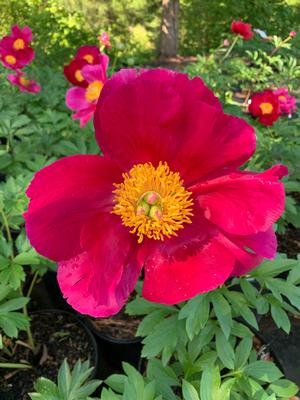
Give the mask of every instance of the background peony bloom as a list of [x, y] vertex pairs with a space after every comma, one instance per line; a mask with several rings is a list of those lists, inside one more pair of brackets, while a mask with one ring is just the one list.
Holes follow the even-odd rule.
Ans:
[[102, 55], [103, 59], [106, 59], [105, 63], [97, 65], [87, 65], [83, 67], [81, 71], [83, 79], [87, 82], [87, 87], [76, 87], [70, 88], [67, 92], [66, 99], [66, 103], [67, 107], [77, 112], [71, 118], [80, 120], [80, 127], [84, 127], [87, 122], [92, 118], [96, 108], [96, 105], [106, 79], [106, 71], [109, 59], [107, 55]]
[[166, 70], [138, 71], [131, 69], [116, 73], [105, 85], [97, 106], [94, 121], [97, 141], [105, 156], [80, 155], [63, 158], [44, 168], [36, 174], [27, 191], [30, 202], [25, 218], [27, 234], [32, 245], [43, 255], [58, 262], [58, 282], [68, 302], [78, 311], [98, 317], [109, 316], [119, 311], [133, 289], [144, 265], [143, 295], [147, 300], [168, 304], [174, 304], [219, 287], [230, 276], [245, 274], [260, 263], [263, 257], [274, 258], [276, 251], [276, 238], [271, 226], [284, 210], [284, 186], [277, 181], [288, 172], [284, 166], [278, 165], [262, 173], [240, 171], [239, 167], [251, 157], [255, 150], [255, 134], [253, 128], [244, 120], [224, 113], [218, 100], [199, 78], [190, 79], [184, 74]]
[[254, 117], [258, 117], [258, 122], [262, 124], [267, 126], [271, 126], [278, 119], [281, 114], [279, 103], [278, 96], [273, 93], [272, 90], [267, 89], [261, 92], [254, 93], [251, 97], [249, 107], [249, 111]]
[[91, 52], [87, 54], [88, 49], [96, 46], [83, 46], [79, 52], [82, 56], [84, 54], [90, 61], [92, 60], [96, 62], [90, 63], [84, 58], [76, 58], [77, 56], [67, 65], [64, 68], [64, 74], [68, 81], [76, 86], [87, 87], [88, 83], [84, 78], [82, 74], [82, 69], [87, 65], [100, 65], [103, 71], [107, 71], [109, 59], [107, 55], [103, 54], [100, 54], [98, 47], [97, 49], [97, 53], [94, 52], [92, 56]]
[[110, 38], [107, 32], [102, 32], [101, 35], [98, 36], [98, 39], [100, 43], [101, 44], [105, 47], [109, 48], [112, 47], [110, 42]]
[[297, 34], [295, 31], [291, 31], [289, 34], [290, 37], [294, 38]]
[[29, 45], [32, 39], [32, 33], [29, 27], [25, 26], [22, 30], [18, 25], [13, 26], [11, 31], [11, 35], [3, 37], [0, 42], [0, 54], [1, 60], [4, 66], [11, 69], [20, 69], [31, 62], [34, 58], [34, 51]]
[[243, 39], [244, 40], [248, 40], [252, 38], [254, 34], [251, 29], [251, 24], [245, 23], [240, 20], [237, 21], [233, 20], [231, 26], [231, 31], [235, 34], [236, 34], [240, 35]]
[[11, 84], [19, 87], [19, 89], [23, 92], [36, 93], [40, 92], [41, 88], [40, 85], [38, 85], [36, 81], [28, 79], [24, 73], [20, 71], [17, 71], [15, 75], [13, 74], [8, 74], [7, 77]]
[[285, 113], [291, 115], [297, 108], [296, 103], [296, 99], [294, 96], [290, 96], [287, 88], [280, 88], [272, 92], [278, 97], [279, 104], [279, 108], [281, 113]]
[[79, 48], [76, 54], [75, 59], [82, 59], [86, 61], [87, 63], [93, 65], [102, 63], [101, 62], [101, 53], [98, 47], [93, 45], [86, 45]]

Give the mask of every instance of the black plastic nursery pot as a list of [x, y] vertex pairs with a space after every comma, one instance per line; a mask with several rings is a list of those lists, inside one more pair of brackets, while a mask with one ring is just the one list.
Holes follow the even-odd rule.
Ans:
[[71, 313], [76, 313], [74, 309], [70, 306], [64, 298], [58, 284], [57, 279], [57, 273], [54, 271], [49, 270], [43, 277], [43, 282], [45, 286], [50, 302], [52, 305], [54, 309], [63, 310], [67, 311]]
[[122, 366], [122, 362], [126, 362], [134, 366], [136, 368], [140, 370], [142, 345], [142, 337], [134, 337], [125, 339], [123, 338], [117, 338], [110, 336], [98, 329], [92, 324], [92, 320], [88, 317], [85, 317], [85, 321], [88, 327], [94, 334], [97, 340], [99, 353], [106, 364], [100, 366], [98, 378], [104, 379], [112, 373], [123, 371]]
[[260, 335], [263, 341], [270, 346], [271, 351], [275, 356], [278, 361], [280, 367], [286, 378], [296, 383], [300, 388], [300, 319], [290, 315], [291, 326], [291, 330], [289, 334], [287, 334], [282, 330], [277, 328], [269, 314], [261, 318], [259, 322], [260, 331]]
[[[30, 364], [32, 368], [28, 369], [11, 370], [7, 369], [0, 369], [0, 400], [29, 400], [27, 393], [33, 391], [33, 384], [38, 378], [42, 376], [50, 379], [56, 381], [58, 369], [65, 358], [67, 359], [70, 367], [73, 367], [78, 359], [84, 360], [89, 359], [92, 367], [94, 367], [92, 378], [95, 377], [101, 363], [95, 338], [86, 325], [75, 315], [62, 310], [42, 310], [30, 314], [31, 320], [31, 327], [33, 338], [35, 345], [35, 352], [32, 352], [29, 347], [25, 345], [27, 339], [25, 331], [20, 332], [14, 358], [5, 362], [19, 362]], [[2, 362], [6, 361], [2, 358]]]

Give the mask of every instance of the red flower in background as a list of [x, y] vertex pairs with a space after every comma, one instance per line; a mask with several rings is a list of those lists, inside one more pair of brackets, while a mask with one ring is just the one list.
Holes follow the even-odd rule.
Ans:
[[290, 96], [287, 88], [280, 88], [272, 92], [278, 97], [279, 105], [280, 112], [283, 113], [290, 115], [297, 109], [296, 103], [296, 99], [294, 96]]
[[241, 36], [244, 40], [248, 40], [252, 38], [254, 34], [254, 33], [251, 29], [252, 25], [247, 23], [245, 23], [240, 20], [237, 21], [233, 20], [231, 26], [231, 31], [235, 34], [237, 34]]
[[79, 48], [73, 60], [69, 64], [64, 67], [64, 74], [67, 80], [73, 84], [79, 86], [86, 87], [89, 83], [82, 77], [82, 70], [84, 66], [89, 64], [94, 65], [101, 64], [103, 67], [107, 60], [107, 56], [102, 54], [97, 46], [90, 46], [86, 45]]
[[262, 124], [267, 126], [271, 126], [280, 117], [281, 113], [280, 109], [279, 104], [278, 96], [273, 93], [272, 90], [267, 89], [262, 92], [255, 93], [251, 96], [250, 103], [248, 108], [250, 113], [255, 117], [258, 117], [258, 122]]
[[0, 42], [0, 54], [1, 60], [4, 66], [11, 69], [20, 69], [31, 62], [34, 58], [34, 51], [29, 45], [32, 39], [32, 32], [30, 28], [26, 26], [23, 29], [16, 25], [14, 25], [11, 30], [11, 34], [2, 38]]
[[22, 72], [21, 71], [17, 71], [15, 75], [13, 74], [8, 74], [7, 77], [9, 81], [10, 81], [12, 85], [18, 86], [21, 91], [26, 92], [32, 93], [36, 93], [40, 92], [41, 88], [40, 85], [38, 85], [36, 81], [28, 79], [26, 75]]
[[260, 263], [263, 257], [274, 258], [276, 251], [276, 238], [271, 226], [284, 210], [284, 187], [278, 180], [287, 173], [286, 167], [278, 165], [262, 173], [238, 170], [255, 152], [255, 134], [253, 128], [242, 119], [224, 113], [218, 100], [199, 78], [189, 80], [187, 75], [167, 70], [138, 71], [128, 69], [115, 74], [105, 85], [96, 109], [94, 122], [97, 140], [104, 155], [80, 155], [63, 158], [44, 168], [36, 174], [27, 191], [30, 202], [25, 218], [27, 234], [32, 245], [40, 253], [59, 263], [58, 272], [59, 285], [68, 302], [79, 312], [102, 317], [114, 314], [123, 306], [134, 287], [144, 265], [143, 295], [147, 300], [168, 304], [173, 304], [214, 289], [223, 283], [230, 276], [245, 274]]
[[101, 64], [95, 65], [85, 65], [81, 71], [83, 79], [87, 83], [87, 87], [75, 87], [68, 89], [66, 97], [66, 103], [67, 107], [77, 112], [71, 117], [74, 119], [79, 119], [81, 129], [93, 116], [97, 102], [103, 87], [106, 80], [106, 71], [109, 60], [108, 56], [104, 55], [102, 59], [106, 61]]
[[107, 32], [102, 32], [101, 35], [98, 36], [98, 39], [100, 43], [101, 44], [105, 47], [109, 48], [111, 47], [110, 38]]

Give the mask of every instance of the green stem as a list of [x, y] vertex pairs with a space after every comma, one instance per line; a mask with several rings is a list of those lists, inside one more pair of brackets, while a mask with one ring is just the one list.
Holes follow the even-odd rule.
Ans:
[[35, 271], [34, 275], [31, 282], [30, 286], [27, 293], [26, 297], [30, 297], [34, 286], [38, 276], [38, 271]]
[[8, 241], [12, 243], [10, 244], [13, 244], [13, 241], [10, 230], [7, 218], [3, 210], [0, 210], [3, 221], [4, 226], [7, 234]]
[[[29, 325], [26, 331], [27, 331], [27, 335], [29, 344], [33, 352], [34, 352], [35, 347], [33, 337], [30, 326], [30, 323]], [[23, 307], [23, 313], [27, 318], [28, 316], [28, 311], [26, 303]], [[19, 288], [21, 296], [24, 296], [23, 292], [22, 287]]]
[[18, 369], [29, 369], [33, 367], [30, 365], [18, 363], [0, 363], [0, 368]]
[[282, 46], [284, 44], [291, 40], [291, 38], [289, 35], [285, 40], [281, 41], [278, 46], [274, 48], [271, 52], [269, 56], [272, 57]]
[[227, 51], [223, 58], [223, 61], [228, 57], [233, 49], [239, 38], [238, 34], [233, 41], [231, 45]]

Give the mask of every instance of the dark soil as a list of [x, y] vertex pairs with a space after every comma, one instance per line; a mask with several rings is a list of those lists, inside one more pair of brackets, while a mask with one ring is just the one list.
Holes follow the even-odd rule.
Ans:
[[136, 316], [130, 316], [125, 313], [124, 307], [118, 314], [109, 318], [101, 319], [94, 319], [90, 318], [90, 321], [95, 329], [105, 335], [117, 339], [134, 339], [139, 325], [143, 318]]
[[[286, 253], [289, 258], [297, 258], [297, 256], [300, 252], [300, 228], [295, 228], [293, 225], [289, 224], [286, 229], [285, 233], [280, 235], [278, 235], [278, 251], [282, 253]], [[300, 193], [298, 192], [293, 192], [292, 194], [291, 192], [292, 197], [296, 200], [298, 208], [299, 206], [300, 208]]]
[[56, 381], [58, 368], [66, 357], [69, 364], [72, 368], [78, 359], [86, 360], [90, 359], [91, 365], [95, 365], [95, 357], [93, 344], [90, 337], [76, 319], [69, 315], [52, 312], [32, 314], [31, 327], [36, 349], [35, 355], [26, 345], [27, 339], [25, 332], [20, 332], [18, 340], [11, 344], [14, 351], [13, 357], [9, 358], [0, 353], [0, 362], [23, 363], [30, 364], [33, 368], [24, 370], [0, 369], [0, 390], [10, 387], [19, 392], [18, 400], [29, 400], [28, 392], [33, 391], [33, 385], [37, 378], [42, 376], [50, 379]]

